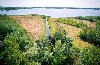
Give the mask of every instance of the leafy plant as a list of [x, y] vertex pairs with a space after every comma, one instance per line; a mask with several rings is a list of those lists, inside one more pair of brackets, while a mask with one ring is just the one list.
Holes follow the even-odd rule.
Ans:
[[76, 18], [76, 19], [85, 20], [87, 20], [91, 22], [95, 22], [99, 20], [100, 20], [100, 16], [89, 16], [81, 17], [83, 16], [79, 16], [77, 17]]
[[[60, 26], [59, 29], [58, 27], [56, 31], [58, 32], [55, 32], [54, 36], [56, 36], [54, 38], [56, 41], [55, 47], [54, 45], [50, 45], [51, 43], [49, 39], [48, 38], [40, 39], [42, 40], [37, 40], [35, 44], [34, 42], [34, 45], [30, 48], [28, 49], [30, 50], [26, 50], [28, 51], [24, 53], [31, 63], [32, 62], [36, 62], [37, 64], [37, 62], [43, 65], [69, 65], [73, 64], [72, 57], [71, 59], [72, 49], [72, 40], [69, 38], [67, 38], [65, 32], [62, 31], [64, 31]], [[60, 39], [59, 37], [60, 35]]]
[[80, 36], [82, 39], [95, 44], [95, 45], [99, 45], [100, 47], [100, 21], [97, 21], [96, 23], [96, 27], [94, 28], [87, 28], [82, 31], [81, 30]]
[[99, 65], [100, 63], [100, 48], [94, 47], [87, 47], [85, 48], [80, 52], [79, 59], [80, 62], [79, 65]]
[[17, 44], [16, 42], [12, 36], [7, 35], [3, 43], [2, 44], [2, 50], [0, 52], [0, 64], [5, 65], [26, 65], [30, 64], [28, 63], [28, 59], [23, 55], [21, 50], [19, 48], [18, 42]]
[[70, 25], [75, 26], [80, 28], [87, 27], [87, 25], [85, 23], [81, 22], [73, 21], [72, 19], [68, 18], [60, 18], [56, 20], [58, 21], [56, 22], [60, 22], [61, 23]]
[[23, 56], [23, 52], [27, 49], [25, 47], [29, 44], [33, 43], [32, 42], [26, 31], [15, 21], [9, 17], [4, 15], [1, 15], [0, 18], [0, 41], [4, 42], [1, 44], [0, 50], [1, 48], [0, 53], [0, 64], [5, 65], [28, 65], [33, 63], [29, 63], [27, 58], [25, 56], [24, 54]]
[[1, 17], [0, 15], [0, 36], [1, 36], [0, 40], [4, 40], [7, 35], [11, 35], [14, 39], [16, 42], [17, 43], [18, 43], [21, 51], [25, 51], [25, 46], [30, 43], [31, 43], [31, 40], [27, 33], [25, 29], [24, 29], [15, 21], [9, 17], [7, 16], [2, 15]]

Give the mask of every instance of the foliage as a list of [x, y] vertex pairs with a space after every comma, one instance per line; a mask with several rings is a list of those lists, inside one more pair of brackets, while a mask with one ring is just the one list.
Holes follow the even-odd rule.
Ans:
[[100, 16], [89, 16], [81, 17], [83, 16], [79, 16], [77, 17], [76, 18], [76, 19], [85, 20], [87, 20], [91, 22], [95, 22], [99, 20], [100, 20]]
[[73, 46], [72, 55], [73, 63], [74, 65], [78, 65], [80, 62], [79, 61], [79, 57], [81, 49], [78, 48]]
[[0, 36], [1, 36], [0, 40], [4, 40], [6, 38], [4, 37], [8, 35], [6, 34], [10, 34], [18, 44], [19, 44], [20, 48], [21, 51], [25, 51], [25, 46], [30, 43], [31, 43], [31, 40], [26, 31], [20, 26], [19, 25], [18, 23], [7, 16], [0, 16]]
[[[63, 29], [58, 30], [60, 29], [58, 28], [56, 33], [54, 34], [55, 38], [56, 38], [56, 42], [55, 46], [49, 44], [51, 44], [51, 43], [48, 38], [40, 39], [42, 40], [37, 40], [35, 44], [34, 42], [34, 45], [30, 48], [28, 49], [30, 50], [26, 50], [28, 51], [24, 53], [29, 60], [30, 62], [34, 62], [44, 65], [72, 65], [73, 63], [72, 58], [71, 60], [72, 48], [72, 41], [69, 37], [68, 39], [65, 34], [62, 30]], [[60, 36], [60, 38], [57, 37]], [[56, 34], [57, 32], [57, 35], [55, 35]]]
[[56, 32], [54, 34], [54, 38], [56, 41], [61, 40], [61, 43], [69, 43], [73, 41], [71, 39], [66, 37], [66, 32], [63, 28], [59, 26], [58, 28], [57, 26]]
[[13, 10], [17, 10], [17, 8], [15, 7], [0, 7], [0, 9], [1, 11], [6, 10], [6, 11]]
[[79, 60], [80, 64], [79, 62], [79, 65], [99, 65], [100, 63], [100, 48], [95, 47], [91, 46], [93, 47], [87, 47], [80, 51]]
[[12, 40], [12, 36], [7, 35], [2, 45], [2, 50], [0, 52], [0, 64], [5, 65], [28, 65], [28, 59], [26, 58], [25, 57], [22, 53], [20, 49], [19, 48], [18, 42], [17, 44], [15, 40], [14, 39], [14, 37]]
[[58, 21], [56, 22], [60, 22], [61, 23], [70, 25], [75, 26], [80, 28], [87, 27], [87, 25], [85, 23], [81, 22], [74, 21], [73, 19], [67, 18], [60, 18], [56, 20]]
[[[55, 47], [48, 38], [44, 38], [42, 35], [41, 38], [33, 43], [32, 42], [32, 41], [25, 30], [15, 21], [8, 17], [9, 16], [4, 15], [0, 15], [0, 41], [2, 41], [2, 44], [0, 48], [0, 64], [3, 65], [76, 65], [99, 65], [100, 63], [100, 48], [96, 47], [87, 47], [81, 50], [78, 48], [73, 47], [72, 40], [73, 42], [73, 40], [67, 37], [66, 38], [66, 33], [64, 29], [62, 27], [58, 26], [54, 34], [53, 35], [53, 40], [54, 38], [56, 42], [55, 45]], [[88, 28], [81, 32], [81, 38], [83, 39], [87, 39], [87, 41], [88, 41], [99, 44], [100, 42], [100, 31], [99, 33], [100, 27], [100, 22], [98, 21], [95, 28]], [[72, 23], [71, 19], [69, 24], [67, 21], [68, 24], [72, 25]], [[76, 23], [73, 23], [73, 25], [77, 26], [76, 25]], [[66, 18], [65, 21], [67, 20]]]
[[[18, 29], [18, 24], [16, 24], [16, 22], [12, 20], [7, 16], [3, 15], [1, 15], [0, 18], [0, 34], [3, 38], [4, 36], [3, 40], [7, 34], [9, 34], [14, 31], [16, 31], [17, 27]], [[8, 24], [7, 25], [7, 23], [8, 23]]]
[[96, 27], [94, 28], [87, 28], [82, 31], [81, 30], [80, 36], [82, 39], [95, 44], [95, 45], [99, 45], [100, 47], [100, 21], [97, 21], [96, 23]]
[[32, 42], [26, 31], [15, 21], [9, 17], [4, 15], [1, 15], [0, 18], [0, 41], [2, 41], [3, 42], [0, 49], [0, 64], [7, 65], [28, 65], [33, 63], [29, 63], [27, 57], [26, 59], [25, 55], [23, 55], [23, 52], [28, 48], [24, 48], [27, 46], [26, 45], [32, 44]]
[[[55, 40], [61, 40], [62, 38], [66, 38], [66, 33], [64, 29], [61, 28], [63, 27], [58, 26], [60, 27], [57, 27], [56, 31], [57, 30], [54, 35]], [[62, 34], [62, 32], [63, 32], [63, 33]]]

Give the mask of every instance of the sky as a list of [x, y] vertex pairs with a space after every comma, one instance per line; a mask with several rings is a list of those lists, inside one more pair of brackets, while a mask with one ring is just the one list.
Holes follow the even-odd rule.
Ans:
[[88, 8], [100, 8], [100, 0], [0, 0], [0, 6], [9, 7], [75, 7]]

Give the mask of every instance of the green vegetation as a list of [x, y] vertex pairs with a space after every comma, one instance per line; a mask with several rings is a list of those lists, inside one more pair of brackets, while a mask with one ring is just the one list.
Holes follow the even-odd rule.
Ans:
[[22, 51], [18, 48], [20, 48], [18, 44], [14, 39], [13, 36], [8, 35], [5, 40], [4, 40], [2, 44], [2, 48], [0, 50], [0, 64], [3, 65], [25, 65], [29, 63], [27, 62], [28, 60], [22, 53]]
[[[51, 46], [51, 42], [47, 42], [49, 41], [48, 38], [40, 39], [42, 40], [37, 40], [35, 44], [34, 42], [34, 46], [28, 50], [26, 50], [28, 51], [24, 53], [27, 57], [27, 58], [31, 59], [28, 61], [38, 63], [44, 65], [64, 65], [64, 64], [68, 65], [69, 64], [70, 65], [74, 62], [71, 60], [72, 50], [72, 40], [70, 38], [66, 38], [66, 34], [65, 34], [62, 32], [56, 32], [58, 35], [54, 35], [55, 37], [56, 39], [57, 37], [55, 47], [52, 45]], [[62, 30], [63, 29], [59, 28], [57, 28], [57, 31], [59, 31], [59, 29], [62, 31]], [[62, 39], [59, 38], [58, 40], [58, 37], [60, 36]]]
[[[19, 65], [26, 65], [33, 64], [31, 65], [38, 64], [36, 65], [40, 64], [45, 65], [43, 64], [48, 65], [56, 65], [61, 64], [61, 65], [66, 63], [68, 64], [72, 64], [73, 61], [71, 59], [72, 41], [70, 38], [66, 38], [66, 34], [64, 33], [63, 35], [63, 31], [59, 33], [59, 29], [62, 30], [61, 28], [57, 28], [58, 32], [55, 33], [59, 34], [57, 35], [54, 35], [56, 39], [56, 43], [55, 48], [53, 45], [49, 45], [52, 43], [47, 41], [50, 41], [46, 38], [39, 40], [37, 40], [34, 44], [33, 46], [33, 42], [32, 44], [31, 40], [24, 29], [18, 25], [19, 24], [15, 22], [15, 21], [11, 19], [7, 16], [0, 16], [0, 38], [1, 36], [0, 40], [3, 42], [2, 45], [0, 53], [0, 63], [4, 65], [14, 65], [12, 64]], [[63, 39], [58, 38], [57, 36], [59, 35], [59, 36]], [[9, 24], [6, 24], [7, 23]]]
[[3, 65], [15, 65], [13, 64], [18, 65], [24, 65], [28, 63], [27, 61], [29, 60], [21, 53], [24, 52], [26, 50], [25, 47], [27, 45], [31, 43], [31, 40], [26, 31], [20, 26], [19, 25], [19, 24], [15, 22], [15, 21], [11, 19], [7, 16], [3, 15], [1, 15], [0, 18], [0, 41], [2, 41], [2, 45], [0, 51], [0, 63]]
[[[25, 29], [22, 28], [16, 21], [12, 19], [8, 16], [4, 15], [0, 15], [0, 41], [2, 41], [2, 43], [0, 47], [0, 65], [99, 65], [100, 63], [100, 48], [92, 45], [88, 47], [81, 49], [77, 48], [73, 46], [73, 41], [72, 39], [67, 37], [66, 34], [66, 32], [63, 27], [57, 26], [53, 34], [52, 35], [56, 42], [55, 41], [55, 46], [53, 45], [52, 44], [50, 40], [44, 36], [39, 36], [41, 37], [37, 39], [39, 40], [34, 41], [30, 38]], [[94, 41], [99, 44], [100, 42], [99, 37], [100, 37], [99, 33], [100, 35], [99, 29], [100, 31], [100, 22], [98, 21], [95, 28], [87, 28], [85, 26], [82, 25], [82, 27], [86, 28], [83, 32], [82, 30], [81, 34], [82, 38], [86, 39], [91, 40], [90, 36], [93, 37], [93, 41]], [[72, 25], [72, 21], [65, 23], [66, 24]], [[75, 23], [73, 23], [73, 27], [75, 25], [76, 27]], [[62, 20], [61, 24], [63, 22]], [[66, 18], [65, 21], [67, 20]], [[88, 34], [88, 38], [87, 36]]]
[[95, 22], [99, 20], [100, 20], [100, 16], [89, 16], [81, 17], [83, 16], [79, 16], [77, 17], [76, 18], [76, 19], [85, 20], [87, 20], [91, 22]]
[[[83, 49], [77, 48], [75, 47], [77, 46], [73, 47], [71, 57], [72, 61], [73, 59], [73, 64], [76, 65], [99, 65], [100, 61], [99, 62], [100, 58], [100, 55], [99, 57], [100, 53], [100, 48], [92, 45], [87, 46], [89, 47], [84, 47]], [[83, 38], [88, 41], [93, 41], [89, 43], [93, 43], [94, 40], [95, 44], [98, 44], [99, 46], [100, 40], [99, 36], [100, 37], [99, 33], [100, 35], [100, 22], [98, 21], [97, 20], [96, 27], [94, 28], [88, 28], [82, 25], [82, 27], [80, 24], [80, 28], [84, 29], [85, 31], [83, 32], [82, 30], [81, 34], [85, 37]], [[54, 20], [51, 20], [49, 22], [51, 21], [52, 23], [53, 24], [50, 23], [50, 30], [52, 30], [51, 32], [53, 33], [54, 31], [56, 34], [55, 35], [59, 36], [57, 37], [54, 36], [55, 39], [59, 39], [62, 40], [61, 35], [60, 35], [57, 33], [56, 32], [58, 31], [53, 30], [56, 26], [57, 27], [60, 25], [57, 26], [57, 24], [55, 25], [56, 22], [55, 21], [60, 22], [59, 24], [62, 23], [63, 24], [67, 24], [73, 26], [77, 27], [76, 26], [75, 22], [76, 23], [80, 23], [76, 21], [72, 21], [74, 20], [70, 18], [60, 18], [56, 20], [56, 18], [53, 23], [52, 21]], [[64, 35], [65, 31], [63, 30], [61, 31], [59, 28], [59, 34], [61, 32], [63, 32]], [[89, 38], [90, 36], [92, 39], [92, 40]], [[86, 30], [89, 32], [85, 32]], [[64, 37], [63, 35], [62, 37]], [[67, 20], [68, 19], [70, 20]], [[87, 36], [84, 36], [85, 35]]]
[[[24, 48], [27, 44], [31, 43], [30, 38], [25, 30], [20, 26], [19, 25], [19, 24], [15, 22], [15, 21], [11, 19], [7, 16], [3, 15], [4, 16], [0, 16], [0, 40], [5, 40], [7, 35], [9, 36], [13, 36], [14, 40], [19, 44], [21, 50], [23, 51], [26, 49]], [[24, 44], [23, 45], [23, 43], [24, 43]]]
[[81, 30], [80, 36], [82, 39], [92, 43], [94, 43], [94, 45], [99, 45], [100, 47], [100, 21], [97, 21], [96, 23], [96, 27], [94, 28], [87, 28], [82, 31]]
[[13, 10], [24, 9], [32, 9], [32, 7], [4, 7], [0, 6], [0, 9], [1, 11], [6, 10], [6, 11]]
[[79, 65], [99, 65], [100, 63], [100, 48], [94, 47], [88, 47], [84, 48], [84, 49], [80, 51], [79, 58]]
[[13, 10], [17, 10], [17, 8], [13, 7], [0, 7], [0, 9], [1, 11], [6, 10], [6, 11]]
[[75, 26], [80, 28], [87, 27], [87, 25], [85, 23], [81, 22], [74, 21], [73, 19], [67, 18], [60, 18], [56, 20], [58, 21], [56, 22], [60, 22], [61, 23], [70, 25]]

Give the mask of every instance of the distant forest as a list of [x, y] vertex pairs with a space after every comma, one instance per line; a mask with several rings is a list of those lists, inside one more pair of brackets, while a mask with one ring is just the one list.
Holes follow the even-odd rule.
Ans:
[[84, 8], [72, 7], [4, 7], [0, 6], [0, 10], [3, 10], [1, 11], [6, 10], [8, 11], [11, 10], [24, 9], [29, 9], [36, 8], [40, 8], [53, 9], [91, 9], [96, 10], [100, 10], [100, 8]]

